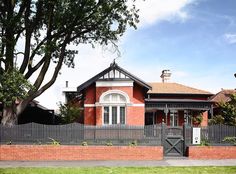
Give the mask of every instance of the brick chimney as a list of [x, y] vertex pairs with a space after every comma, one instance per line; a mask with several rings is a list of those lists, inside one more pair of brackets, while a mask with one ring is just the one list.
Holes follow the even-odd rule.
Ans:
[[169, 81], [170, 80], [170, 76], [171, 76], [170, 70], [163, 70], [161, 76], [160, 76], [162, 79], [162, 83], [165, 83]]

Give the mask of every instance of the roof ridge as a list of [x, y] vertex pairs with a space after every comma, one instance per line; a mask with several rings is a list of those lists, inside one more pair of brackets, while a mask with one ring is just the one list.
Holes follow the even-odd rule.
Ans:
[[[205, 90], [199, 89], [194, 87], [188, 86], [187, 85], [174, 82], [165, 82], [167, 83], [159, 82], [150, 82], [147, 84], [150, 84], [155, 90], [149, 92], [158, 93], [169, 93], [182, 94], [186, 93], [187, 94], [214, 94], [210, 92]], [[165, 86], [165, 90], [164, 88]]]

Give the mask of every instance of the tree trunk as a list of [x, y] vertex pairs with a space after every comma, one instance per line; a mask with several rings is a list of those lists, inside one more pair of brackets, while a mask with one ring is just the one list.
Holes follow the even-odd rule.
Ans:
[[16, 106], [17, 105], [13, 104], [10, 106], [5, 106], [4, 104], [3, 111], [3, 116], [1, 122], [4, 125], [9, 127], [13, 127], [12, 126], [17, 124], [17, 117], [16, 110]]

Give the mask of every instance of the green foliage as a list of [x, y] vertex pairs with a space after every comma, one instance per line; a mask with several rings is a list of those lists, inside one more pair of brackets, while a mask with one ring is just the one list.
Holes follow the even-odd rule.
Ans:
[[88, 146], [88, 143], [85, 141], [84, 141], [80, 144], [83, 146]]
[[77, 121], [80, 116], [81, 118], [81, 108], [74, 106], [72, 105], [74, 104], [67, 103], [69, 104], [65, 104], [59, 103], [59, 113], [60, 111], [59, 115], [61, 118], [63, 123], [66, 124], [74, 122], [76, 122], [76, 119]]
[[202, 120], [203, 122], [203, 117], [201, 112], [199, 112], [197, 116], [193, 117], [193, 122], [196, 124], [201, 124]]
[[60, 142], [52, 138], [48, 137], [49, 140], [50, 138], [51, 142], [48, 143], [51, 145], [60, 145]]
[[138, 144], [136, 140], [135, 140], [131, 142], [130, 141], [129, 146], [134, 147], [132, 146], [137, 146]]
[[106, 146], [113, 146], [113, 145], [112, 141], [108, 141], [107, 143], [106, 141]]
[[210, 124], [208, 125], [220, 124], [224, 124], [225, 121], [223, 116], [219, 115], [215, 115], [212, 119], [209, 119], [208, 123]]
[[235, 145], [236, 145], [236, 137], [225, 137], [223, 140], [223, 142], [227, 142], [232, 144]]
[[210, 142], [206, 139], [202, 139], [200, 145], [201, 146], [210, 146]]
[[222, 123], [228, 125], [236, 125], [236, 94], [232, 94], [231, 96], [230, 94], [230, 101], [226, 102], [224, 102], [218, 103], [218, 107], [220, 108], [220, 115], [221, 117], [217, 116], [219, 117], [213, 117], [214, 122], [217, 124]]
[[7, 143], [6, 141], [6, 145], [12, 145], [12, 141], [8, 141]]
[[10, 105], [17, 100], [21, 100], [25, 99], [28, 95], [27, 91], [30, 90], [34, 89], [34, 88], [24, 77], [17, 69], [13, 69], [12, 71], [8, 71], [3, 73], [4, 74], [0, 74], [0, 102], [1, 100], [4, 104], [4, 105], [8, 106]]
[[[136, 29], [136, 25], [139, 21], [138, 10], [135, 6], [135, 0], [131, 1], [125, 0], [114, 0], [110, 1], [106, 0], [29, 0], [6, 0], [0, 2], [0, 27], [1, 31], [0, 38], [0, 73], [14, 78], [2, 78], [6, 80], [2, 82], [0, 99], [7, 103], [17, 99], [24, 99], [18, 106], [19, 110], [18, 115], [22, 112], [27, 104], [35, 98], [39, 96], [54, 84], [63, 65], [70, 67], [74, 67], [74, 60], [78, 50], [67, 48], [68, 45], [90, 44], [94, 47], [97, 45], [109, 45], [113, 46], [117, 49], [116, 43], [129, 26]], [[10, 73], [16, 63], [19, 68], [20, 73], [24, 75], [25, 79], [31, 79], [34, 86], [34, 90], [26, 90], [28, 85], [19, 74], [16, 77]], [[48, 71], [52, 65], [54, 72]], [[20, 86], [20, 90], [15, 90]], [[25, 97], [28, 92], [29, 96]], [[18, 45], [22, 45], [20, 49]], [[4, 121], [7, 123], [10, 121]]]

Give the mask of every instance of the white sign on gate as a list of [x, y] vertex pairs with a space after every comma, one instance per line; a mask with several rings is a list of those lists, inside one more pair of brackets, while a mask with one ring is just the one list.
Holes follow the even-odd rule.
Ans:
[[192, 140], [192, 144], [200, 144], [201, 140], [201, 128], [193, 128], [192, 134], [193, 134], [192, 138], [193, 136]]

